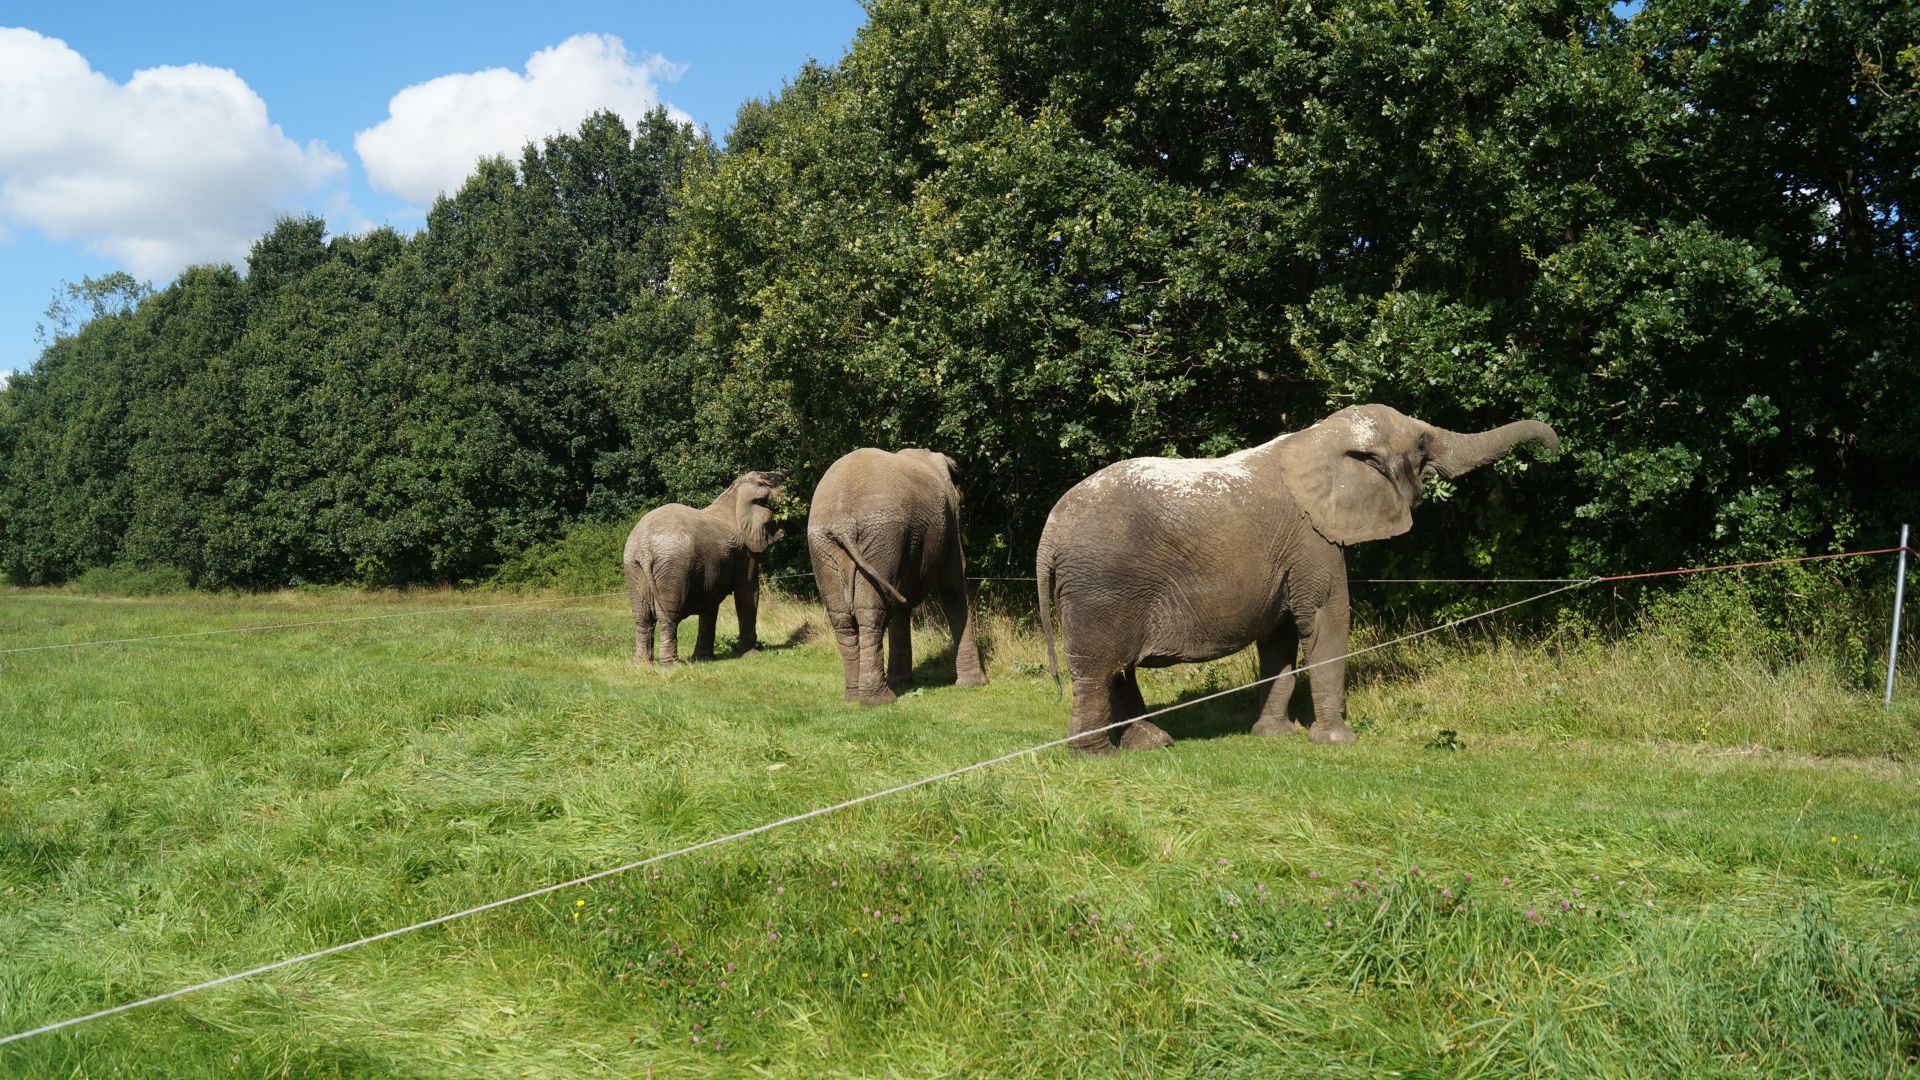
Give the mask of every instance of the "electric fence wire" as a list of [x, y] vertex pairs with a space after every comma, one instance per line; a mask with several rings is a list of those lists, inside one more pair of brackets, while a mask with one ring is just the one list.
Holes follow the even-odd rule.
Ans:
[[1207, 702], [1322, 666], [1426, 637], [1582, 587], [1609, 582], [1887, 554], [1913, 549], [1899, 546], [1891, 548], [1579, 579], [1532, 596], [1349, 652], [1092, 729], [1026, 747], [999, 756], [707, 840], [429, 919], [129, 1002], [0, 1037], [0, 1046], [116, 1015], [315, 960], [638, 869], [670, 859], [744, 839], [993, 766]]
[[0, 1037], [0, 1046], [120, 1014], [308, 962], [649, 866], [660, 862], [751, 837], [1034, 754], [1052, 748], [1262, 685], [1285, 676], [1424, 637], [1593, 583], [1595, 579], [1584, 580], [1436, 626], [1299, 667], [1292, 672], [1259, 679], [1096, 728], [1029, 746], [1012, 752], [742, 830], [432, 918], [147, 997]]
[[[620, 590], [492, 604], [446, 606], [372, 615], [226, 628], [4, 648], [0, 648], [0, 655], [233, 634], [305, 628], [443, 614], [455, 614], [591, 600], [624, 595]], [[1618, 575], [1583, 578], [1419, 578], [1353, 579], [1359, 582], [1379, 584], [1573, 584], [1589, 582], [1613, 582], [1686, 575], [1721, 570], [1742, 569], [1915, 551], [1910, 547], [1895, 546], [1887, 548]], [[763, 580], [783, 580], [812, 576], [811, 571], [789, 571], [763, 576]], [[1036, 581], [1034, 577], [968, 577], [968, 581]]]

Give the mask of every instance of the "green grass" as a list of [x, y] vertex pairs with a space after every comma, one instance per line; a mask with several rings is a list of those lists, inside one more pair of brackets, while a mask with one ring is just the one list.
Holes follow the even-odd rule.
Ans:
[[[1911, 672], [1893, 711], [1817, 664], [1703, 661], [1656, 634], [1523, 645], [1483, 633], [1389, 650], [1355, 662], [1350, 708], [1363, 740], [1347, 749], [1215, 733], [1250, 719], [1237, 696], [1169, 717], [1185, 739], [1168, 752], [1083, 761], [1056, 750], [573, 890], [0, 1049], [0, 1073], [23, 1076], [972, 1075], [1875, 1076], [1920, 1075], [1920, 706]], [[1037, 640], [1004, 617], [986, 620], [991, 687], [963, 691], [932, 680], [893, 707], [866, 711], [839, 702], [838, 658], [810, 606], [787, 600], [763, 608], [764, 655], [666, 672], [631, 668], [631, 619], [614, 597], [584, 605], [500, 609], [0, 656], [0, 1033], [12, 1032], [562, 880], [1061, 736], [1065, 725]], [[0, 648], [501, 602], [500, 595], [319, 593], [128, 598], [0, 592]], [[1251, 663], [1153, 672], [1150, 703], [1242, 682]], [[952, 673], [937, 632], [920, 635], [921, 674]]]

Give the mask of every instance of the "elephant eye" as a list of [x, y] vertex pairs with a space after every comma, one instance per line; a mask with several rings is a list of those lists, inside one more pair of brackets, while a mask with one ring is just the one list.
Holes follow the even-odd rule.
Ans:
[[1349, 456], [1364, 463], [1384, 476], [1388, 475], [1387, 467], [1383, 458], [1376, 452], [1364, 450], [1354, 450], [1347, 452]]

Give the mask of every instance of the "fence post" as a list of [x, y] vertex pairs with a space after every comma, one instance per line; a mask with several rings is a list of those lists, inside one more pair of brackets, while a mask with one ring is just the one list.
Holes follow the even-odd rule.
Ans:
[[1907, 557], [1909, 546], [1909, 525], [1903, 523], [1900, 534], [1900, 546], [1896, 576], [1896, 587], [1884, 701], [1884, 705], [1891, 708], [1901, 624]]

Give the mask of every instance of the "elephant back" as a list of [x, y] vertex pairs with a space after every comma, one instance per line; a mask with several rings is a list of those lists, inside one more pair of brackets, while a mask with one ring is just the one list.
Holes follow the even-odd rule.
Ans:
[[724, 555], [733, 545], [735, 538], [700, 510], [680, 503], [669, 503], [653, 509], [643, 515], [629, 535], [624, 556], [630, 562], [646, 552], [657, 556], [668, 550], [689, 554], [696, 551]]
[[947, 493], [953, 483], [932, 464], [908, 451], [897, 453], [870, 447], [853, 450], [835, 461], [823, 475], [809, 504], [809, 533], [854, 521], [864, 526], [919, 521], [930, 515], [943, 516], [950, 503]]

